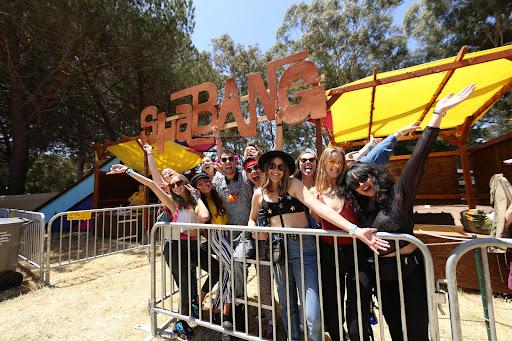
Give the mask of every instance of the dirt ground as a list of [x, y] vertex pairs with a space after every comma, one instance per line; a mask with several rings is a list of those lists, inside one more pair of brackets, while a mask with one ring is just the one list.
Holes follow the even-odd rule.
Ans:
[[[149, 336], [149, 331], [137, 329], [136, 325], [149, 328], [149, 316], [148, 309], [150, 289], [150, 271], [147, 253], [144, 248], [101, 258], [88, 262], [70, 265], [51, 272], [52, 287], [40, 287], [37, 283], [37, 272], [26, 264], [20, 263], [19, 271], [23, 271], [25, 280], [20, 287], [0, 293], [0, 329], [3, 340], [142, 340]], [[459, 292], [459, 298], [464, 340], [486, 340], [487, 336], [480, 294]], [[414, 210], [423, 218], [441, 220], [431, 223], [460, 225], [460, 212], [467, 207], [463, 205], [433, 206], [417, 205]], [[512, 323], [509, 316], [512, 309], [512, 301], [508, 298], [495, 298], [494, 302], [498, 339], [507, 339], [512, 332]], [[195, 340], [220, 340], [222, 335], [204, 328], [195, 327]], [[450, 320], [447, 315], [439, 315], [440, 334], [442, 340], [451, 340]], [[253, 309], [248, 312], [251, 329], [255, 330], [257, 322], [257, 310]], [[255, 298], [257, 283], [253, 279], [249, 284], [249, 295]], [[386, 323], [380, 319], [380, 323], [373, 327], [376, 340], [380, 340], [380, 325]], [[277, 317], [279, 324], [278, 340], [284, 339], [282, 325]], [[254, 278], [254, 267], [250, 267], [249, 279]], [[385, 327], [385, 340], [391, 339]], [[444, 305], [444, 310], [448, 314], [448, 306]], [[482, 206], [485, 211], [490, 207]]]
[[[25, 282], [17, 289], [0, 293], [0, 329], [2, 333], [1, 340], [141, 340], [149, 337], [149, 332], [137, 329], [135, 325], [144, 325], [149, 327], [148, 302], [150, 286], [150, 273], [147, 254], [140, 250], [106, 257], [66, 267], [59, 271], [51, 271], [53, 287], [38, 287], [33, 280], [33, 275], [28, 267], [20, 268], [25, 274]], [[464, 340], [486, 340], [486, 334], [480, 295], [460, 292], [459, 297], [463, 323]], [[512, 322], [510, 322], [511, 302], [497, 297], [494, 301], [498, 339], [505, 340], [512, 332]], [[220, 334], [197, 327], [195, 340], [220, 340]], [[442, 341], [451, 339], [448, 316], [440, 316], [439, 321]], [[376, 339], [380, 340], [378, 324], [375, 329]], [[251, 292], [255, 292], [255, 283], [251, 283]], [[250, 314], [249, 318], [254, 324], [254, 314]], [[445, 304], [444, 311], [449, 310]], [[254, 276], [250, 272], [249, 279]]]

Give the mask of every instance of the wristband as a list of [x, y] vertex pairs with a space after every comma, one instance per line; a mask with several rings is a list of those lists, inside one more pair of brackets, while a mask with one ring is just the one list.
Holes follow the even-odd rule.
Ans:
[[353, 224], [352, 225], [349, 230], [349, 232], [348, 230], [349, 235], [353, 235], [359, 228], [357, 225]]
[[129, 174], [133, 172], [134, 172], [132, 168], [127, 168], [125, 172], [125, 173]]
[[433, 113], [442, 116], [440, 117], [444, 117], [446, 114], [446, 112], [444, 111], [440, 111], [436, 109], [434, 109]]

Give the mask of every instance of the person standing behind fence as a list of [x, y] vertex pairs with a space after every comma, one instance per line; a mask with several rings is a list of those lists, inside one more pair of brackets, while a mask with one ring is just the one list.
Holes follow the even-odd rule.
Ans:
[[[214, 187], [218, 193], [221, 200], [228, 213], [228, 225], [247, 225], [250, 211], [252, 194], [252, 187], [237, 168], [238, 161], [233, 151], [225, 148], [220, 155], [220, 171], [215, 176], [212, 181]], [[247, 256], [247, 252], [254, 251], [250, 242], [250, 234], [232, 232], [230, 234], [233, 247], [234, 248], [233, 257], [234, 258], [232, 279], [236, 298], [243, 299], [246, 280], [244, 276], [243, 258]], [[245, 321], [244, 312], [244, 304], [235, 306], [235, 318], [237, 325], [237, 329], [241, 330]]]
[[[229, 235], [221, 230], [213, 229], [207, 234], [211, 242], [211, 246], [221, 263], [222, 269], [222, 281], [219, 289], [220, 292], [215, 299], [214, 306], [216, 308], [220, 306], [221, 302], [223, 303], [222, 311], [223, 315], [223, 328], [232, 329], [231, 302], [232, 304], [231, 277], [231, 273], [232, 251], [230, 243], [228, 239]], [[191, 180], [192, 186], [196, 188], [200, 191], [202, 200], [206, 203], [210, 214], [210, 218], [209, 223], [219, 225], [226, 225], [228, 222], [228, 214], [216, 190], [213, 188], [210, 177], [205, 173], [202, 172], [195, 175]], [[223, 336], [223, 340], [229, 337]]]
[[[320, 241], [320, 256], [321, 264], [323, 303], [326, 329], [332, 341], [345, 339], [343, 324], [346, 315], [348, 331], [351, 340], [369, 340], [369, 325], [372, 282], [371, 270], [367, 260], [371, 254], [370, 250], [361, 242], [357, 241], [358, 268], [356, 272], [352, 237], [337, 238], [325, 236]], [[340, 186], [345, 168], [345, 153], [341, 147], [331, 146], [324, 150], [320, 158], [317, 173], [315, 186], [312, 191], [320, 201], [327, 205], [351, 223], [358, 225], [359, 220], [350, 201], [341, 196]], [[357, 299], [357, 288], [358, 284], [360, 291], [361, 320], [363, 335], [360, 335], [359, 330]], [[321, 219], [323, 230], [339, 230], [339, 228], [325, 219]], [[346, 309], [344, 309], [345, 297], [345, 288], [347, 292]], [[335, 261], [335, 248], [337, 248], [338, 262]], [[356, 273], [359, 278], [359, 284], [356, 280]], [[338, 285], [336, 276], [339, 272]], [[339, 316], [338, 309], [340, 308], [341, 316]], [[340, 302], [339, 306], [333, 302]], [[333, 266], [338, 265], [338, 270]]]
[[[190, 315], [189, 304], [193, 307], [192, 316], [198, 317], [202, 301], [209, 289], [209, 281], [213, 286], [218, 282], [219, 272], [219, 263], [214, 257], [209, 258], [206, 251], [199, 249], [200, 256], [198, 260], [197, 230], [180, 231], [178, 227], [164, 230], [164, 253], [166, 262], [169, 266], [169, 241], [171, 241], [171, 262], [170, 266], [173, 277], [180, 289], [180, 313], [184, 315]], [[170, 178], [169, 186], [171, 191], [169, 196], [162, 188], [153, 181], [136, 172], [132, 169], [124, 165], [117, 164], [112, 166], [108, 174], [116, 174], [125, 173], [141, 183], [149, 187], [163, 204], [170, 221], [185, 223], [197, 223], [207, 221], [209, 217], [208, 210], [200, 198], [198, 193], [192, 188], [185, 177], [180, 174], [176, 174]], [[189, 254], [191, 264], [196, 267], [200, 265], [202, 269], [210, 274], [210, 280], [205, 280], [199, 297], [197, 290], [197, 280], [193, 274], [195, 272], [190, 272], [190, 297], [189, 293]], [[186, 321], [177, 321], [172, 331], [183, 337], [189, 337], [193, 335], [193, 331]]]
[[[333, 210], [316, 199], [299, 180], [291, 176], [295, 167], [293, 158], [287, 153], [280, 151], [270, 151], [261, 156], [258, 163], [264, 174], [264, 179], [262, 188], [256, 191], [253, 195], [249, 226], [256, 226], [258, 214], [262, 208], [271, 227], [287, 227], [308, 228], [309, 224], [306, 214], [306, 206], [310, 208], [314, 213], [356, 236], [376, 250], [386, 248], [387, 242], [373, 235], [373, 229], [362, 229], [344, 219]], [[288, 234], [285, 242], [287, 251], [284, 265], [275, 267], [275, 278], [278, 288], [279, 301], [281, 305], [281, 315], [286, 330], [293, 340], [300, 340], [299, 316], [297, 302], [293, 298], [288, 301], [286, 297], [296, 297], [294, 293], [298, 290], [302, 304], [308, 340], [322, 340], [318, 277], [317, 254], [315, 238], [307, 235], [301, 238], [295, 234]], [[262, 232], [254, 232], [253, 236], [258, 239], [267, 239], [269, 234]], [[288, 309], [290, 309], [290, 321], [288, 317]], [[305, 301], [301, 300], [305, 295]]]
[[[432, 117], [416, 145], [415, 150], [403, 169], [398, 182], [394, 183], [391, 173], [381, 166], [361, 163], [355, 163], [346, 173], [344, 179], [343, 194], [352, 200], [357, 213], [365, 220], [367, 226], [372, 226], [380, 231], [413, 234], [413, 208], [415, 195], [422, 175], [425, 162], [438, 134], [441, 121], [447, 110], [457, 105], [470, 96], [475, 87], [471, 84], [455, 95], [451, 94], [439, 101], [436, 105]], [[400, 247], [405, 313], [408, 340], [429, 340], [428, 325], [428, 313], [426, 283], [422, 255], [415, 245], [405, 242], [401, 242]], [[401, 316], [399, 286], [397, 274], [394, 243], [390, 249], [383, 253], [379, 259], [380, 275], [380, 283], [382, 290], [382, 309], [393, 340], [403, 340]]]
[[[257, 273], [259, 274], [259, 299], [262, 304], [270, 306], [272, 305], [272, 288], [270, 266], [260, 264], [257, 269]], [[257, 158], [248, 157], [244, 159], [243, 170], [247, 179], [252, 183], [253, 191], [258, 190], [261, 186], [263, 179]], [[262, 336], [267, 339], [271, 339], [273, 336], [273, 324], [272, 311], [268, 309], [262, 308], [262, 320], [260, 317], [260, 326], [263, 330]], [[257, 244], [258, 258], [261, 261], [269, 261], [270, 244], [268, 239], [264, 240], [254, 240]], [[261, 211], [258, 216], [257, 225], [260, 226], [268, 226], [268, 220], [264, 218]], [[262, 326], [266, 323], [265, 327]]]

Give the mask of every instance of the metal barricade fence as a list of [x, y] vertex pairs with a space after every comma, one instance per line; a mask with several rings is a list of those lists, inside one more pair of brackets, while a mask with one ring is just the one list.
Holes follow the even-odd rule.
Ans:
[[482, 294], [488, 304], [485, 308], [489, 314], [486, 318], [486, 322], [488, 330], [488, 336], [492, 341], [497, 340], [496, 327], [494, 313], [492, 289], [489, 268], [487, 249], [488, 247], [503, 248], [503, 249], [512, 248], [512, 240], [501, 238], [483, 238], [481, 239], [475, 239], [468, 241], [454, 249], [448, 258], [446, 264], [446, 277], [448, 293], [452, 339], [454, 341], [459, 341], [463, 340], [462, 334], [460, 312], [457, 287], [457, 266], [460, 259], [468, 252], [472, 250], [480, 250], [480, 255], [475, 256], [482, 260], [483, 288], [486, 292]]
[[157, 215], [160, 205], [146, 205], [76, 211], [62, 212], [51, 218], [47, 225], [46, 265], [47, 271], [45, 282], [50, 284], [50, 269], [114, 254], [147, 246], [149, 239], [149, 230], [155, 224]]
[[45, 277], [44, 258], [45, 223], [45, 217], [43, 213], [22, 210], [14, 209], [7, 209], [3, 208], [0, 212], [0, 216], [5, 217], [19, 217], [29, 219], [31, 222], [25, 226], [24, 232], [21, 239], [20, 248], [18, 256], [39, 270], [39, 282], [43, 282]]
[[[334, 318], [326, 315], [323, 294], [322, 271], [336, 273], [336, 313], [340, 322], [343, 318], [344, 285], [340, 280], [341, 267], [338, 256], [340, 241], [351, 238], [355, 278], [356, 294], [349, 298], [351, 305], [356, 305], [357, 326], [351, 326], [353, 332], [364, 335], [370, 326], [369, 321], [363, 321], [362, 317], [371, 308], [361, 301], [362, 292], [367, 292], [366, 282], [362, 285], [358, 267], [365, 266], [364, 260], [359, 259], [358, 241], [344, 232], [309, 229], [258, 227], [258, 232], [267, 232], [271, 241], [277, 236], [283, 239], [282, 252], [286, 266], [274, 264], [275, 247], [274, 242], [255, 241], [255, 252], [252, 258], [237, 256], [250, 249], [244, 238], [256, 229], [245, 226], [172, 223], [168, 224], [157, 223], [151, 231], [150, 261], [151, 265], [151, 295], [150, 300], [151, 334], [167, 336], [183, 333], [183, 321], [246, 340], [278, 339], [280, 320], [279, 314], [287, 326], [287, 339], [303, 335], [304, 340], [318, 339], [318, 335], [325, 335], [324, 320]], [[402, 267], [407, 258], [401, 256], [399, 242], [404, 241], [414, 244], [423, 258], [421, 270], [425, 275], [425, 296], [428, 321], [424, 327], [432, 340], [437, 341], [439, 337], [433, 261], [427, 246], [413, 236], [405, 234], [378, 233], [377, 235], [395, 244], [396, 254], [388, 258], [396, 265], [398, 298], [394, 310], [399, 309], [401, 327], [404, 341], [408, 339], [407, 318], [415, 318], [413, 311], [405, 315], [404, 289], [402, 275]], [[373, 254], [375, 285], [380, 324], [379, 328], [380, 340], [385, 340], [385, 330], [382, 309], [382, 297], [390, 293], [383, 292], [381, 278], [382, 257]], [[334, 264], [329, 268], [321, 267], [321, 248], [325, 247], [322, 237], [334, 237]], [[297, 329], [300, 314], [296, 308], [300, 299], [304, 324], [303, 331]], [[275, 288], [280, 296], [281, 314], [276, 311]], [[226, 320], [222, 310], [228, 310], [231, 303], [232, 320]], [[248, 282], [247, 277], [251, 265], [255, 266], [254, 274]], [[270, 334], [266, 333], [263, 318], [272, 329]], [[167, 317], [164, 323], [158, 323], [159, 314]], [[196, 272], [196, 267], [207, 273], [207, 278]], [[343, 338], [343, 324], [336, 325]], [[220, 309], [220, 313], [214, 314], [214, 308]], [[166, 330], [174, 323], [173, 331]], [[176, 328], [176, 323], [180, 323], [181, 328]], [[314, 287], [317, 280], [319, 288]]]

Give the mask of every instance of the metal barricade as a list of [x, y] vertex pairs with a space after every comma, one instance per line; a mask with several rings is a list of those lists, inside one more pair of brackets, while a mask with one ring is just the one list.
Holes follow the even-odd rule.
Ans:
[[155, 223], [158, 210], [161, 205], [147, 205], [77, 211], [62, 212], [51, 218], [47, 225], [47, 231], [48, 235], [46, 249], [46, 257], [45, 261], [47, 269], [46, 283], [50, 284], [50, 269], [114, 254], [147, 246], [149, 239], [149, 230]]
[[44, 252], [45, 230], [45, 217], [43, 213], [22, 210], [14, 209], [7, 209], [3, 208], [0, 212], [0, 217], [19, 217], [29, 219], [30, 223], [26, 225], [21, 239], [20, 248], [18, 256], [39, 270], [39, 282], [42, 284], [46, 276], [46, 270], [44, 266]]
[[[279, 333], [278, 326], [282, 321], [292, 328], [287, 328], [287, 338], [292, 339], [293, 324], [299, 320], [297, 305], [299, 299], [304, 322], [303, 331], [295, 329], [293, 333], [301, 333], [297, 336], [306, 340], [315, 339], [319, 335], [325, 335], [324, 322], [333, 316], [324, 314], [322, 271], [336, 273], [337, 318], [342, 319], [344, 285], [339, 280], [341, 269], [338, 254], [339, 247], [334, 247], [335, 261], [331, 268], [321, 267], [321, 246], [325, 237], [333, 237], [336, 246], [341, 239], [351, 238], [355, 270], [356, 296], [357, 318], [357, 330], [361, 336], [365, 328], [369, 328], [369, 321], [363, 321], [362, 314], [371, 308], [361, 302], [362, 288], [358, 268], [364, 260], [360, 260], [356, 239], [343, 232], [312, 229], [257, 227], [257, 231], [268, 233], [271, 241], [277, 236], [283, 240], [284, 265], [274, 264], [273, 242], [269, 243], [267, 257], [260, 251], [264, 244], [259, 241], [255, 242], [255, 252], [252, 258], [233, 256], [226, 262], [215, 238], [221, 235], [226, 241], [224, 245], [231, 255], [238, 255], [238, 248], [250, 249], [243, 236], [255, 232], [255, 228], [244, 226], [172, 223], [168, 224], [158, 223], [152, 228], [150, 250], [151, 276], [150, 311], [152, 336], [172, 336], [179, 331], [174, 326], [172, 332], [167, 329], [174, 323], [191, 322], [198, 326], [246, 340], [264, 340], [265, 329], [262, 320], [263, 315], [272, 327], [270, 338], [276, 340]], [[428, 312], [428, 333], [431, 340], [439, 341], [439, 335], [433, 261], [427, 246], [413, 236], [405, 234], [377, 233], [377, 235], [395, 244], [397, 253], [389, 258], [396, 263], [399, 296], [400, 320], [404, 340], [408, 339], [402, 275], [403, 259], [400, 254], [399, 241], [405, 241], [414, 244], [423, 258], [421, 270], [425, 275], [425, 298]], [[382, 297], [388, 292], [382, 292], [379, 261], [383, 258], [373, 254], [376, 295], [379, 309], [379, 331], [381, 340], [385, 340], [385, 328], [381, 305]], [[225, 307], [225, 303], [231, 303], [232, 321], [225, 320], [222, 311]], [[274, 294], [276, 289], [280, 296], [281, 314], [277, 312]], [[248, 268], [254, 264], [253, 276], [247, 280]], [[206, 278], [195, 271], [196, 267], [209, 274]], [[158, 323], [158, 315], [168, 316], [164, 323]], [[227, 270], [228, 286], [224, 291], [224, 277]], [[269, 278], [263, 275], [265, 268], [270, 269]], [[214, 307], [221, 310], [218, 317], [214, 314]], [[191, 230], [196, 237], [186, 237]], [[218, 276], [213, 272], [218, 262]], [[338, 327], [341, 335], [343, 326], [341, 322]], [[242, 307], [242, 314], [237, 314], [238, 307]], [[314, 281], [318, 281], [318, 289], [313, 285]], [[286, 301], [288, 309], [281, 307]], [[271, 296], [265, 298], [264, 290]]]
[[492, 289], [489, 268], [487, 249], [488, 247], [503, 248], [503, 249], [512, 248], [512, 240], [501, 238], [483, 238], [481, 239], [475, 239], [468, 241], [454, 249], [448, 258], [446, 264], [446, 277], [448, 292], [452, 338], [453, 341], [459, 341], [463, 340], [461, 326], [460, 310], [458, 298], [457, 283], [457, 265], [460, 259], [468, 252], [472, 250], [480, 250], [482, 265], [482, 273], [484, 278], [483, 287], [485, 291], [484, 296], [487, 302], [486, 308], [488, 312], [488, 317], [487, 321], [488, 325], [489, 336], [491, 340], [497, 340], [496, 328], [493, 303]]

